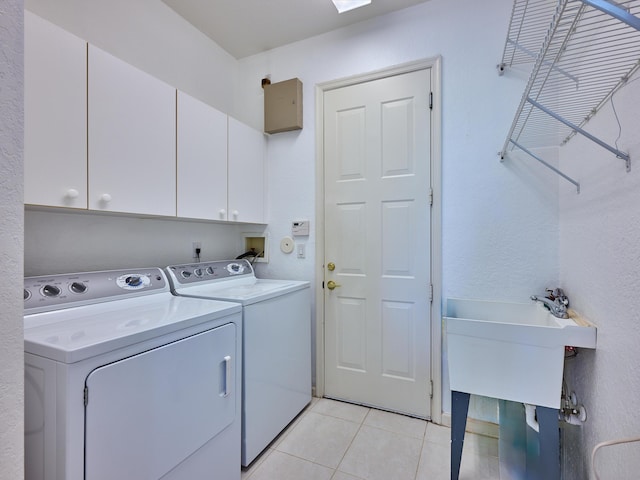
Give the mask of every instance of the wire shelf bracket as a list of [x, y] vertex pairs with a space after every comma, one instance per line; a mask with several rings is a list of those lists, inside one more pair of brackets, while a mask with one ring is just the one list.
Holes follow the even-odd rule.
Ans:
[[580, 193], [580, 186], [579, 182], [570, 177], [555, 167], [536, 155], [525, 147], [510, 139], [510, 141], [513, 145], [521, 150], [536, 160], [541, 163], [546, 167], [553, 171], [566, 180], [576, 186], [577, 193]]
[[625, 160], [627, 172], [630, 172], [630, 159], [629, 155], [611, 146], [588, 132], [566, 120], [552, 111], [530, 98], [527, 98], [527, 102], [546, 113], [550, 116], [564, 124], [577, 133], [579, 133], [612, 153], [616, 155], [616, 157]]
[[[566, 144], [576, 133], [588, 138], [624, 161], [628, 172], [631, 167], [631, 160], [628, 154], [608, 144], [585, 130], [584, 126], [629, 79], [640, 67], [640, 0], [519, 0], [515, 0], [501, 64], [497, 65], [500, 75], [509, 67], [520, 64], [532, 64], [530, 76], [506, 140], [499, 154], [502, 161], [515, 148], [531, 156], [572, 184], [580, 191], [580, 184], [533, 153], [531, 149]], [[538, 48], [539, 54], [533, 54]]]

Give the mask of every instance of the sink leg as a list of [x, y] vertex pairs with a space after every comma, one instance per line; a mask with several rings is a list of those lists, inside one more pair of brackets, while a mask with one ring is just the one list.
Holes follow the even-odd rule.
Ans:
[[452, 404], [451, 435], [451, 480], [458, 480], [459, 476], [462, 452], [470, 397], [469, 393], [455, 391], [451, 391]]
[[558, 409], [536, 406], [536, 414], [539, 426], [540, 464], [540, 478], [546, 480], [560, 480], [560, 457]]

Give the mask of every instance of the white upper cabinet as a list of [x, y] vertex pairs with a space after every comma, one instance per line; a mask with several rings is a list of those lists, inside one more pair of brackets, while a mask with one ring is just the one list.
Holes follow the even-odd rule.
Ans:
[[263, 134], [123, 61], [37, 16], [25, 10], [25, 203], [29, 204], [161, 216], [252, 223], [265, 223], [265, 138]]
[[265, 138], [264, 134], [234, 119], [229, 116], [228, 136], [228, 220], [232, 221], [252, 223], [265, 223], [265, 177], [266, 173], [265, 164]]
[[32, 204], [87, 209], [87, 94], [86, 79], [87, 45], [85, 41], [25, 10], [25, 98], [24, 195], [25, 203]]
[[217, 220], [227, 220], [227, 115], [200, 101], [178, 90], [177, 100], [177, 217]]
[[176, 90], [171, 86], [89, 44], [88, 67], [88, 120], [89, 208], [95, 210], [171, 216], [176, 216]]

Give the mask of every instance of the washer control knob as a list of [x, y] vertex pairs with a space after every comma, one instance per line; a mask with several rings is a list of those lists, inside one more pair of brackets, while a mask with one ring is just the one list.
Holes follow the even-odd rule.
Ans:
[[203, 270], [200, 268], [195, 268], [193, 272], [195, 276], [199, 278], [203, 276]]
[[60, 295], [61, 291], [59, 287], [52, 285], [45, 285], [42, 289], [41, 291], [44, 296], [49, 297], [56, 297]]
[[191, 277], [192, 273], [186, 270], [182, 270], [184, 271], [181, 271], [181, 276], [186, 279], [190, 277]]
[[125, 280], [125, 283], [129, 286], [136, 287], [141, 285], [142, 284], [142, 280], [140, 276], [134, 275], [130, 275], [132, 276], [128, 276]]
[[208, 266], [205, 271], [207, 275], [213, 275], [214, 273], [214, 268], [210, 266]]
[[81, 294], [86, 292], [87, 291], [87, 287], [84, 283], [80, 282], [74, 282], [69, 286], [70, 290], [74, 293]]
[[227, 265], [226, 269], [228, 273], [232, 275], [241, 274], [244, 272], [245, 267], [242, 265], [238, 263], [231, 263]]
[[26, 289], [24, 289], [24, 299], [25, 301], [29, 299], [31, 297], [31, 293]]
[[126, 273], [116, 278], [116, 285], [121, 288], [125, 290], [136, 290], [144, 288], [151, 285], [151, 280], [148, 275], [131, 273], [132, 274]]

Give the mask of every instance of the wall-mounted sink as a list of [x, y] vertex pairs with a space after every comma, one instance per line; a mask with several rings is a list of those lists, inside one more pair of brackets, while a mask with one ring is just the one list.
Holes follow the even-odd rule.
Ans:
[[560, 408], [565, 346], [596, 348], [596, 328], [570, 311], [570, 319], [555, 318], [548, 310], [538, 303], [515, 303], [457, 299], [447, 299], [445, 325], [450, 383], [451, 390], [553, 408]]

